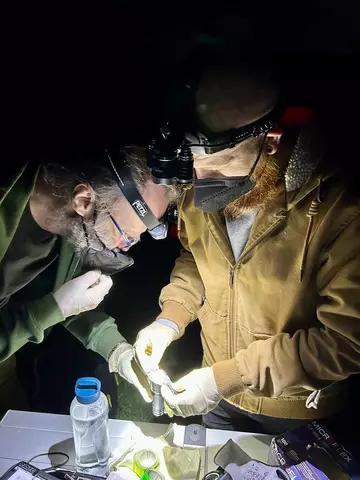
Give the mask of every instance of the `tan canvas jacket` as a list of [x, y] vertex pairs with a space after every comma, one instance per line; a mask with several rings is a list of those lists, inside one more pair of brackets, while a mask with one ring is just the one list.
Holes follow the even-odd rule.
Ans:
[[[235, 262], [223, 218], [219, 215], [206, 214], [194, 207], [192, 189], [186, 194], [180, 206], [179, 235], [184, 248], [172, 273], [170, 283], [162, 290], [160, 300], [162, 311], [159, 317], [167, 318], [177, 323], [182, 334], [188, 323], [198, 318], [202, 328], [201, 336], [204, 352], [204, 366], [212, 366], [219, 390], [226, 400], [248, 411], [271, 416], [287, 418], [320, 418], [338, 411], [344, 404], [346, 397], [346, 378], [360, 371], [360, 193], [352, 192], [338, 174], [329, 176], [314, 174], [304, 187], [290, 196], [280, 187], [277, 197], [258, 213], [246, 246], [238, 262]], [[307, 408], [305, 399], [315, 390], [321, 390], [321, 397], [317, 409]]]

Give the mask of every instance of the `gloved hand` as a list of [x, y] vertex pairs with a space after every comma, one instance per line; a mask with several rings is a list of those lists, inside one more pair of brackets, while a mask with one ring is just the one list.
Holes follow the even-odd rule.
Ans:
[[161, 390], [162, 396], [175, 415], [186, 417], [196, 415], [203, 415], [214, 409], [219, 403], [222, 397], [218, 391], [212, 368], [206, 367], [191, 372], [172, 385], [173, 389], [179, 393], [173, 393], [167, 385], [164, 385]]
[[63, 313], [65, 318], [96, 308], [101, 302], [109, 291], [113, 283], [110, 277], [105, 275], [101, 274], [100, 270], [92, 270], [62, 285], [54, 294], [55, 299]]
[[145, 375], [138, 366], [134, 360], [133, 349], [131, 345], [124, 341], [118, 344], [118, 345], [109, 356], [109, 368], [110, 372], [117, 372], [120, 376], [133, 385], [138, 389], [144, 400], [148, 403], [152, 402], [151, 390], [149, 384]]
[[178, 336], [178, 332], [174, 329], [166, 325], [156, 322], [154, 322], [139, 332], [134, 346], [136, 357], [145, 373], [149, 373], [150, 371], [159, 369], [159, 363], [166, 349], [170, 344]]

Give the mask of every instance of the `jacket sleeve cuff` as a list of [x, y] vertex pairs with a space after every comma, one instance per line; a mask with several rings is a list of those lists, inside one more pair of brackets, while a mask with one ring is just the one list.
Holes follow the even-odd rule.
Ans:
[[224, 360], [216, 363], [212, 366], [215, 379], [219, 392], [223, 397], [230, 397], [237, 394], [242, 393], [246, 388], [243, 382], [240, 374], [237, 368], [236, 360], [237, 359], [233, 358], [228, 360]]
[[54, 297], [52, 293], [30, 303], [27, 307], [28, 313], [35, 325], [40, 331], [44, 331], [49, 328], [65, 320], [63, 313]]
[[178, 326], [179, 330], [179, 337], [183, 335], [186, 327], [191, 321], [193, 315], [191, 313], [185, 306], [177, 302], [173, 301], [165, 301], [162, 306], [162, 311], [156, 320], [165, 319], [171, 320], [173, 322]]
[[96, 352], [102, 356], [106, 360], [108, 360], [110, 356], [119, 344], [126, 341], [124, 337], [120, 333], [117, 328], [109, 327], [103, 331], [97, 340], [95, 345], [91, 349]]

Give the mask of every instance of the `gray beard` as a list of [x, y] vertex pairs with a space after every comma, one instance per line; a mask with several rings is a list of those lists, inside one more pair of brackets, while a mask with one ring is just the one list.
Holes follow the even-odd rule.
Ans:
[[107, 212], [98, 212], [95, 222], [94, 218], [84, 219], [78, 216], [74, 217], [67, 217], [64, 211], [63, 214], [58, 216], [58, 222], [60, 225], [59, 231], [61, 236], [65, 238], [73, 247], [77, 254], [80, 254], [89, 247], [97, 251], [101, 251], [107, 247], [106, 243], [110, 243], [106, 240], [109, 234], [108, 226], [109, 216]]

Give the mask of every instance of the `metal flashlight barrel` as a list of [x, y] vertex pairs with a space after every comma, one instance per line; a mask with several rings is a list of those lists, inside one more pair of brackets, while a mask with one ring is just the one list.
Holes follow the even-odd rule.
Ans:
[[155, 417], [159, 417], [163, 415], [164, 415], [165, 409], [165, 405], [164, 400], [161, 393], [161, 385], [158, 384], [151, 381], [150, 382], [150, 387], [153, 394], [152, 407], [152, 412]]
[[148, 374], [148, 379], [153, 396], [152, 405], [152, 412], [154, 416], [159, 417], [163, 415], [165, 411], [165, 405], [164, 400], [161, 393], [161, 388], [165, 383], [169, 381], [169, 378], [164, 370], [160, 369], [152, 371]]

